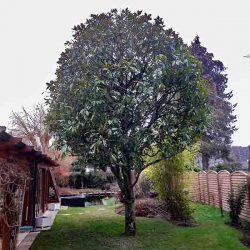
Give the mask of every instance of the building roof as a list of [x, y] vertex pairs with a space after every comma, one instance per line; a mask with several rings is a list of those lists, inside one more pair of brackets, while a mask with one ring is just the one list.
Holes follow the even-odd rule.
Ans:
[[44, 154], [40, 151], [35, 150], [33, 146], [28, 145], [23, 142], [22, 143], [22, 138], [15, 137], [10, 134], [6, 132], [6, 127], [2, 126], [0, 126], [0, 151], [11, 152], [18, 155], [25, 155], [32, 158], [33, 159], [40, 163], [45, 163], [51, 166], [58, 166], [58, 164], [52, 159], [48, 156]]

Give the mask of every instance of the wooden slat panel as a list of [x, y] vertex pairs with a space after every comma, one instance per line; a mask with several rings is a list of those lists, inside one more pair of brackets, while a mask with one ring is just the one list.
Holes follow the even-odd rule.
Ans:
[[[237, 192], [239, 187], [247, 183], [248, 174], [244, 172], [240, 171], [235, 172], [231, 174], [227, 171], [224, 170], [217, 173], [214, 171], [209, 171], [208, 173], [201, 171], [193, 180], [188, 189], [189, 190], [191, 199], [197, 201], [217, 207], [222, 206], [222, 209], [226, 211], [230, 211], [229, 210], [228, 198], [231, 191]], [[245, 220], [250, 221], [250, 200], [249, 187], [246, 192], [245, 200], [240, 217]]]

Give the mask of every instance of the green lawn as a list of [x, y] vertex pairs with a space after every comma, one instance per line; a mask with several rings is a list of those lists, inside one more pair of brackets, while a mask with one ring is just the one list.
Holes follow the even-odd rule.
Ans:
[[127, 238], [121, 235], [123, 231], [123, 216], [116, 215], [113, 207], [107, 207], [99, 206], [84, 208], [70, 208], [65, 211], [60, 211], [51, 230], [40, 233], [33, 245], [31, 249], [52, 250], [59, 250], [68, 249], [75, 250], [79, 249], [90, 250], [103, 250], [112, 249], [116, 250], [123, 249], [164, 250], [168, 249], [172, 250], [176, 249], [181, 250], [196, 249], [203, 250], [207, 249], [211, 250], [224, 249], [228, 250], [247, 249], [240, 241], [241, 233], [237, 230], [225, 224], [226, 218], [222, 219], [217, 209], [202, 205], [195, 205], [195, 218], [198, 223], [197, 227], [177, 227], [166, 221], [159, 219], [137, 218], [138, 232], [137, 236]]

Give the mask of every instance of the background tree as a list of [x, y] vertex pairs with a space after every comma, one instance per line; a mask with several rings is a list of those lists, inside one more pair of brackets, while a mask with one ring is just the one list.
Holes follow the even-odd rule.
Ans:
[[233, 133], [236, 129], [234, 125], [236, 121], [236, 117], [233, 113], [235, 106], [230, 103], [230, 99], [232, 98], [232, 92], [226, 92], [227, 88], [227, 83], [228, 79], [225, 73], [226, 69], [221, 61], [213, 59], [214, 55], [208, 52], [206, 48], [201, 45], [198, 35], [194, 40], [191, 45], [191, 51], [194, 56], [201, 62], [201, 74], [207, 81], [209, 89], [209, 96], [208, 100], [211, 110], [211, 118], [207, 128], [202, 137], [201, 144], [201, 148], [202, 164], [203, 170], [207, 171], [209, 168], [209, 161], [212, 157], [226, 159], [229, 155], [231, 147], [231, 137]]
[[59, 151], [52, 147], [52, 137], [46, 124], [45, 125], [45, 120], [47, 112], [43, 104], [39, 103], [34, 106], [32, 110], [28, 111], [24, 106], [21, 112], [12, 112], [10, 125], [9, 129], [10, 133], [23, 139], [24, 142], [35, 147], [33, 149], [41, 151], [49, 156], [58, 162], [59, 166], [53, 170], [55, 177], [57, 185], [62, 186], [68, 186], [69, 182], [69, 172], [71, 165], [76, 159], [68, 156], [62, 158], [62, 152]]
[[248, 145], [249, 154], [248, 161], [248, 171], [250, 171], [250, 145]]
[[[199, 64], [190, 53], [188, 48], [173, 30], [166, 30], [162, 19], [158, 17], [152, 20], [151, 15], [144, 14], [140, 11], [133, 13], [126, 9], [118, 13], [116, 9], [106, 14], [94, 15], [85, 23], [74, 27], [73, 41], [66, 43], [66, 48], [59, 60], [55, 80], [48, 83], [48, 98], [49, 110], [48, 123], [59, 148], [67, 149], [69, 153], [82, 157], [86, 163], [103, 169], [110, 167], [117, 180], [119, 187], [124, 194], [125, 212], [125, 235], [135, 235], [136, 231], [134, 208], [134, 193], [133, 189], [142, 171], [147, 167], [157, 162], [171, 157], [184, 149], [188, 145], [193, 143], [204, 129], [206, 113], [206, 84], [200, 77], [200, 71]], [[160, 156], [156, 159], [145, 160], [156, 155]], [[136, 173], [132, 181], [132, 171]]]
[[39, 103], [34, 106], [34, 107], [30, 112], [25, 108], [23, 107], [21, 112], [12, 112], [11, 118], [11, 126], [9, 130], [13, 135], [21, 137], [27, 144], [34, 146], [35, 150], [39, 150], [46, 154], [50, 150], [51, 142], [51, 137], [45, 124], [46, 111], [43, 104]]

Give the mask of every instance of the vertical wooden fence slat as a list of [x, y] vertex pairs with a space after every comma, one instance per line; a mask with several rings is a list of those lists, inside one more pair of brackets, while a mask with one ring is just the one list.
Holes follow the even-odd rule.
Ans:
[[199, 174], [197, 174], [198, 182], [198, 186], [199, 190], [198, 188], [199, 194], [198, 198], [199, 196], [199, 202], [201, 202], [201, 190], [200, 183]]
[[219, 206], [221, 213], [222, 217], [223, 215], [223, 210], [222, 199], [221, 186], [219, 180], [219, 174], [217, 174], [217, 180], [218, 192]]
[[197, 193], [197, 195], [193, 195], [194, 199], [199, 201], [202, 203], [209, 204], [216, 207], [220, 208], [222, 210], [229, 211], [228, 197], [231, 191], [238, 192], [238, 188], [243, 184], [247, 184], [248, 186], [246, 193], [244, 205], [240, 217], [243, 219], [250, 222], [250, 176], [242, 171], [237, 171], [230, 174], [228, 171], [223, 170], [218, 172], [218, 173], [214, 171], [210, 171], [207, 173], [204, 171], [199, 172], [197, 175], [197, 180], [195, 177], [194, 180], [193, 185], [198, 185], [193, 192]]
[[196, 172], [188, 172], [185, 176], [184, 180], [185, 182], [185, 191], [186, 189], [189, 193], [189, 196], [191, 200], [196, 201], [200, 201], [199, 195], [200, 197], [199, 190], [199, 186], [198, 173]]
[[218, 182], [217, 180], [218, 176], [217, 172], [213, 171], [209, 171], [207, 174], [208, 188], [209, 200], [209, 204], [215, 206], [215, 207], [219, 207], [219, 203], [218, 188]]
[[206, 175], [207, 188], [208, 202], [209, 206], [210, 204], [210, 200], [209, 187], [208, 174], [207, 172]]

